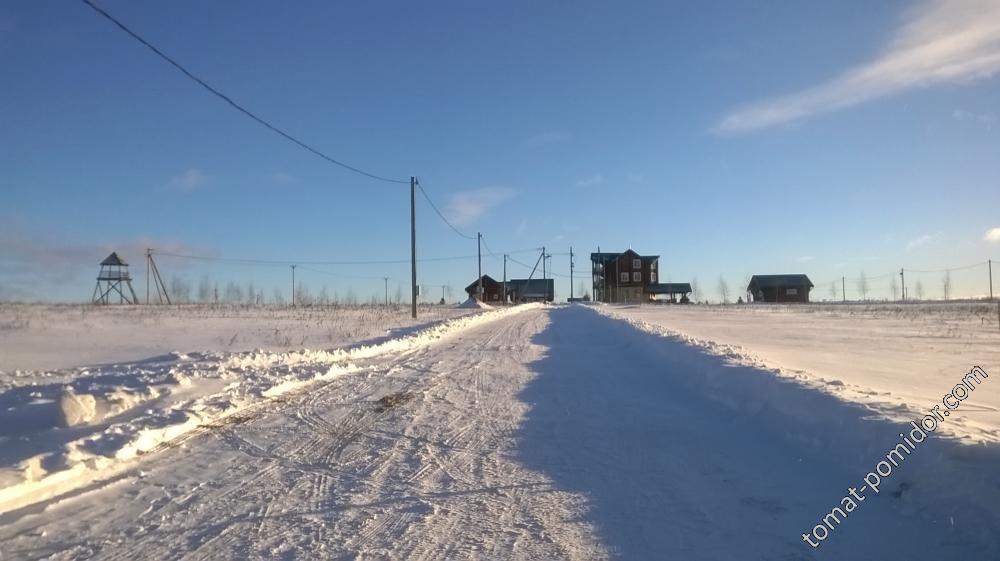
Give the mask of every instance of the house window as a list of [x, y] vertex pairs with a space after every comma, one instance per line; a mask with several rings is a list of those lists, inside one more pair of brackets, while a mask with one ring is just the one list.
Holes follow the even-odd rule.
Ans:
[[641, 282], [642, 278], [642, 273], [638, 271], [634, 272], [633, 273], [633, 282]]
[[657, 268], [657, 261], [655, 260], [650, 262], [650, 269], [655, 271]]
[[633, 259], [632, 262], [632, 268], [635, 269], [641, 269], [642, 265], [641, 259]]
[[621, 282], [628, 282], [629, 280], [629, 276], [628, 272], [621, 272], [620, 279], [621, 277]]
[[797, 295], [798, 292], [796, 288], [790, 288], [786, 289], [786, 295], [790, 295], [791, 296]]
[[652, 283], [656, 283], [657, 281], [657, 273], [654, 271], [650, 273], [650, 282]]

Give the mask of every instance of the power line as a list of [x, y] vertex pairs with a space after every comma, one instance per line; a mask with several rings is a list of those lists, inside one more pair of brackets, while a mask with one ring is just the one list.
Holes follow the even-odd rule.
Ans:
[[920, 273], [934, 273], [956, 271], [970, 269], [980, 267], [987, 265], [987, 262], [983, 261], [978, 263], [957, 267], [953, 267], [945, 269], [927, 270], [922, 270], [905, 268], [904, 270], [907, 272]]
[[[151, 251], [155, 255], [194, 260], [244, 265], [284, 266], [297, 265], [354, 266], [369, 265], [386, 265], [407, 264], [411, 262], [407, 259], [389, 260], [345, 261], [282, 260], [253, 259], [190, 255], [156, 250]], [[439, 262], [477, 259], [477, 255], [431, 257], [416, 260], [420, 262]], [[535, 250], [517, 250], [509, 253], [522, 253]]]
[[471, 240], [477, 239], [476, 236], [471, 236], [462, 232], [448, 220], [435, 204], [426, 192], [418, 180], [416, 184], [422, 195], [427, 201], [436, 214], [444, 221], [447, 226], [459, 236], [466, 239]]
[[139, 35], [106, 11], [96, 5], [90, 0], [80, 0], [85, 4], [143, 45], [149, 49], [162, 59], [174, 67], [190, 79], [246, 116], [302, 148], [327, 161], [343, 168], [379, 181], [401, 184], [409, 184], [409, 180], [401, 180], [384, 177], [353, 166], [338, 160], [309, 145], [267, 121], [236, 102], [227, 95], [207, 83]]
[[302, 270], [325, 275], [337, 278], [367, 280], [381, 280], [392, 277], [357, 275], [348, 275], [330, 272], [319, 269], [315, 269], [310, 267], [299, 266], [298, 268]]

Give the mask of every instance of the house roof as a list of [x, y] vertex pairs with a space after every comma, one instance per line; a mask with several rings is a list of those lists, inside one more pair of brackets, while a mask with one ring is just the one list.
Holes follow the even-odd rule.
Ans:
[[660, 283], [646, 286], [646, 291], [653, 294], [686, 294], [692, 292], [692, 289], [690, 283]]
[[[484, 290], [486, 286], [494, 287], [500, 284], [494, 279], [488, 275], [482, 275]], [[475, 293], [479, 283], [479, 279], [478, 278], [465, 288], [466, 293]]]
[[129, 265], [115, 252], [113, 252], [99, 264], [105, 266], [125, 266]]
[[508, 291], [516, 292], [521, 296], [551, 296], [554, 292], [554, 279], [510, 279], [507, 283]]
[[615, 260], [626, 254], [632, 254], [646, 262], [650, 262], [656, 260], [661, 256], [657, 255], [652, 255], [644, 256], [640, 255], [633, 250], [629, 249], [624, 252], [595, 252], [591, 253], [591, 262], [607, 263]]
[[778, 275], [753, 275], [748, 285], [748, 290], [767, 288], [801, 287], [805, 286], [812, 287], [814, 286], [806, 274], [780, 274]]

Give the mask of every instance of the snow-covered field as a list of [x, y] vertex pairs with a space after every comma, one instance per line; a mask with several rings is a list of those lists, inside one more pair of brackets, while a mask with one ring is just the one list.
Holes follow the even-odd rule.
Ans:
[[961, 404], [961, 414], [950, 417], [941, 430], [970, 442], [1000, 442], [1000, 331], [996, 303], [927, 303], [923, 304], [698, 306], [600, 306], [603, 311], [683, 336], [689, 343], [769, 368], [774, 372], [853, 402], [862, 403], [894, 420], [920, 418], [957, 384], [973, 366], [981, 366], [989, 375], [998, 374], [983, 390], [972, 394]]
[[[93, 475], [9, 500], [0, 517], [0, 559], [645, 559], [734, 560], [1000, 559], [1000, 451], [985, 423], [971, 420], [996, 392], [992, 376], [944, 423], [970, 432], [964, 441], [936, 433], [911, 454], [815, 549], [802, 541], [851, 487], [857, 487], [909, 426], [893, 414], [890, 397], [927, 410], [976, 363], [992, 375], [997, 363], [975, 358], [998, 340], [954, 312], [865, 310], [658, 308], [537, 305], [466, 313], [457, 319], [390, 334], [373, 345], [318, 351], [229, 352], [200, 345], [173, 355], [101, 368], [166, 380], [161, 396], [81, 398], [91, 393], [82, 370], [65, 370], [57, 383], [62, 423], [4, 437], [4, 465], [10, 466], [10, 450], [70, 451], [29, 466], [44, 477], [68, 472], [72, 464]], [[906, 369], [921, 360], [902, 361], [903, 374], [881, 380], [889, 394], [868, 402], [858, 374], [843, 368], [837, 375], [819, 370], [823, 363], [780, 362], [813, 349], [869, 369], [877, 348], [867, 340], [908, 324], [928, 334], [907, 348], [956, 365], [939, 373], [941, 387], [906, 395]], [[185, 392], [187, 379], [193, 388], [219, 383], [176, 409], [190, 418], [183, 434], [157, 435], [145, 446], [122, 447], [134, 419], [171, 410], [157, 402]], [[20, 382], [4, 389], [5, 409], [33, 400]], [[753, 326], [784, 343], [770, 348], [748, 335]], [[100, 413], [119, 401], [126, 412]], [[932, 338], [936, 325], [958, 325]], [[67, 392], [86, 404], [61, 403]], [[161, 391], [156, 383], [142, 383], [142, 391]], [[169, 417], [162, 426], [181, 426]]]
[[409, 306], [293, 307], [209, 305], [152, 306], [33, 305], [0, 304], [0, 372], [10, 373], [15, 370], [55, 370], [90, 365], [136, 361], [177, 351], [239, 352], [260, 349], [272, 351], [334, 348], [385, 335], [389, 329], [407, 328], [468, 313], [450, 306], [421, 306], [418, 320], [411, 320]]

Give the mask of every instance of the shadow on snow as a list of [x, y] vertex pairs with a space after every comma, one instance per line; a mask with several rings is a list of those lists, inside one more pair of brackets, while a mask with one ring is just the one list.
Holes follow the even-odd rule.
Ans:
[[581, 306], [551, 308], [549, 325], [532, 340], [548, 350], [531, 367], [537, 375], [517, 397], [531, 407], [518, 433], [518, 458], [525, 466], [547, 475], [557, 488], [586, 496], [589, 509], [580, 516], [602, 543], [587, 558], [658, 559], [779, 559], [996, 558], [1000, 549], [997, 516], [1000, 452], [996, 446], [969, 447], [933, 434], [883, 480], [878, 495], [866, 489], [864, 501], [815, 550], [801, 539], [841, 501], [850, 486], [860, 488], [864, 477], [910, 427], [874, 417], [868, 409], [755, 368], [739, 365], [674, 338], [650, 334]]

